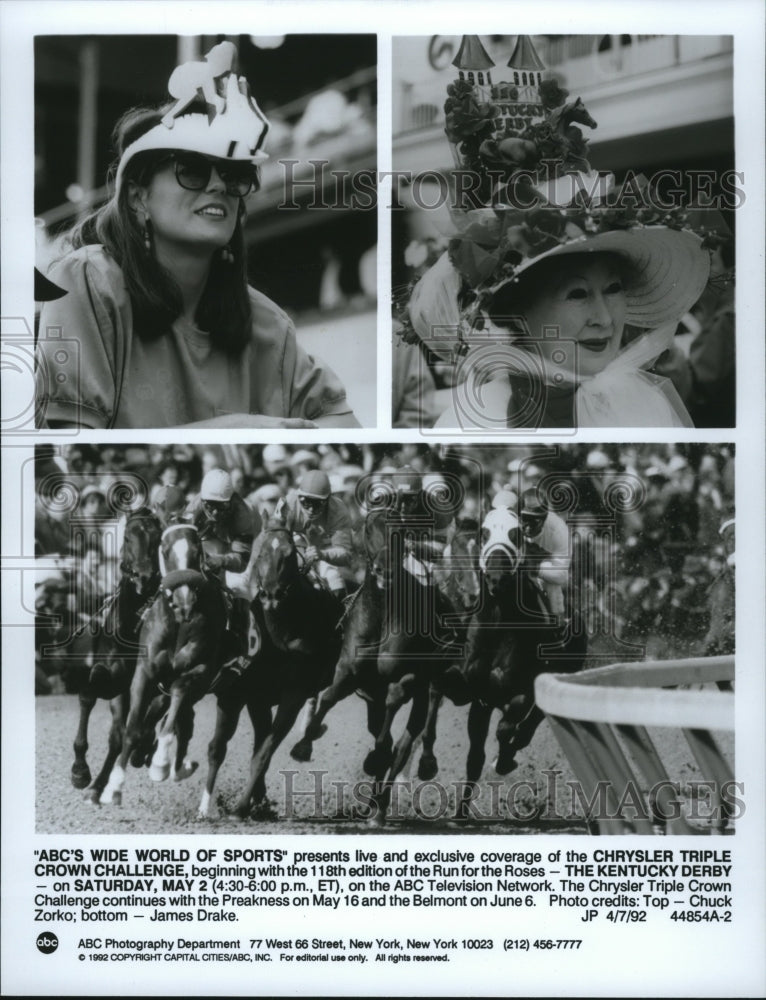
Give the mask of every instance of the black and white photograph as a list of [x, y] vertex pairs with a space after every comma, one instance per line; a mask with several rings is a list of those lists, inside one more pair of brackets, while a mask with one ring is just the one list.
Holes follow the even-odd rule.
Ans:
[[394, 299], [393, 425], [496, 431], [590, 427], [733, 427], [736, 423], [734, 265], [735, 213], [747, 196], [734, 156], [733, 39], [726, 35], [486, 35], [393, 37], [393, 163], [400, 179], [392, 212], [392, 280]]
[[[37, 829], [41, 832], [118, 832], [127, 816], [146, 833], [328, 833], [373, 829], [459, 834], [634, 832], [733, 834], [738, 805], [734, 755], [735, 553], [734, 445], [474, 446], [273, 444], [261, 446], [68, 446], [57, 454], [41, 446], [36, 453], [36, 682]], [[588, 696], [590, 726], [566, 717], [554, 696], [550, 722], [534, 693], [542, 673]], [[610, 700], [621, 685], [645, 689], [621, 720]], [[582, 779], [584, 763], [599, 770], [603, 796]], [[611, 734], [607, 750], [594, 751], [598, 723]], [[102, 805], [95, 816], [82, 800]]]
[[0, 880], [0, 993], [4, 996], [367, 996], [758, 997], [766, 995], [766, 575], [766, 401], [764, 260], [766, 256], [766, 10], [760, 0], [539, 0], [535, 3], [368, 0], [5, 0], [0, 1], [0, 458], [2, 462], [2, 876]]
[[[376, 421], [376, 37], [372, 35], [293, 36], [43, 36], [35, 39], [35, 211], [40, 309], [37, 348], [38, 426], [93, 428], [209, 427], [248, 428], [372, 426]], [[351, 178], [367, 187], [354, 193]]]

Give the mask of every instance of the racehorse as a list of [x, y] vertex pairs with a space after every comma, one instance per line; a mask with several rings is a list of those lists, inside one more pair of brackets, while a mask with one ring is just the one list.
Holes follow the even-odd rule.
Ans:
[[342, 611], [342, 603], [326, 589], [316, 589], [309, 580], [293, 535], [279, 520], [270, 520], [256, 541], [252, 562], [253, 582], [257, 595], [252, 607], [261, 635], [261, 644], [244, 675], [238, 682], [218, 695], [216, 729], [208, 749], [208, 771], [205, 790], [199, 809], [200, 816], [207, 816], [218, 771], [225, 757], [228, 742], [235, 731], [242, 707], [246, 704], [254, 731], [254, 740], [249, 779], [233, 810], [238, 817], [244, 818], [265, 801], [265, 776], [271, 758], [292, 727], [303, 705], [329, 683], [340, 651], [341, 639], [338, 627]]
[[[439, 612], [454, 611], [435, 586], [425, 586], [406, 566], [406, 530], [392, 526], [392, 519], [386, 510], [372, 510], [365, 521], [363, 535], [367, 563], [363, 584], [351, 599], [343, 623], [343, 645], [331, 685], [319, 695], [314, 713], [302, 737], [290, 751], [296, 760], [310, 760], [313, 741], [321, 735], [323, 717], [338, 702], [356, 690], [366, 698], [368, 729], [376, 742], [363, 763], [365, 772], [375, 778], [370, 822], [383, 824], [394, 778], [405, 768], [415, 738], [422, 732], [425, 722], [431, 680], [453, 661], [455, 634], [439, 620]], [[404, 732], [394, 748], [390, 728], [399, 709], [411, 699], [412, 705]]]
[[[160, 588], [145, 616], [140, 632], [140, 649], [130, 688], [130, 704], [122, 748], [102, 797], [101, 802], [121, 802], [127, 761], [141, 767], [151, 755], [150, 777], [155, 781], [165, 781], [171, 772], [170, 751], [174, 734], [177, 741], [173, 772], [176, 781], [190, 777], [198, 766], [185, 758], [193, 727], [193, 705], [208, 692], [220, 666], [227, 615], [223, 592], [219, 582], [204, 575], [204, 550], [197, 529], [191, 524], [175, 523], [164, 529], [160, 543], [160, 569], [162, 573]], [[152, 756], [153, 728], [158, 721], [155, 749]]]
[[508, 774], [515, 765], [515, 754], [529, 744], [544, 715], [534, 702], [534, 681], [538, 675], [549, 670], [572, 672], [581, 669], [587, 650], [587, 637], [576, 614], [563, 627], [549, 615], [523, 555], [521, 528], [516, 514], [505, 508], [491, 510], [482, 524], [482, 545], [479, 562], [482, 584], [482, 596], [468, 628], [466, 657], [460, 675], [455, 676], [455, 668], [434, 683], [436, 688], [445, 691], [456, 704], [470, 703], [468, 719], [469, 748], [466, 766], [466, 783], [457, 814], [461, 819], [469, 819], [471, 802], [486, 759], [485, 746], [492, 710], [500, 709], [501, 717], [497, 727], [498, 754], [494, 769], [500, 774]]
[[[80, 711], [78, 727], [74, 742], [74, 761], [71, 772], [72, 783], [77, 789], [87, 788], [87, 798], [94, 803], [99, 802], [116, 759], [122, 747], [127, 709], [127, 697], [139, 650], [138, 642], [141, 620], [140, 613], [160, 583], [158, 553], [161, 531], [160, 523], [147, 508], [129, 514], [124, 522], [119, 581], [116, 591], [89, 622], [79, 630], [77, 640], [88, 645], [86, 654], [64, 672], [67, 689], [77, 691]], [[112, 718], [107, 755], [97, 777], [92, 781], [86, 758], [88, 725], [91, 713], [98, 699], [109, 700]]]

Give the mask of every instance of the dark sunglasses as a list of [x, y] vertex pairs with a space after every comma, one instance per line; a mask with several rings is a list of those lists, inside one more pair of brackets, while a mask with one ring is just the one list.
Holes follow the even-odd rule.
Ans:
[[193, 191], [205, 190], [209, 184], [213, 167], [224, 184], [227, 194], [234, 197], [244, 197], [253, 190], [258, 190], [259, 184], [258, 170], [253, 164], [209, 158], [201, 154], [187, 153], [173, 153], [167, 158], [175, 163], [175, 178], [182, 188]]

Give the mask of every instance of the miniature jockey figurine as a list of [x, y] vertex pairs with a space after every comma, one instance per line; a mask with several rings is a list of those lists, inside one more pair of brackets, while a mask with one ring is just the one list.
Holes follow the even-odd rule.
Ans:
[[525, 543], [525, 556], [535, 567], [535, 575], [547, 599], [548, 609], [560, 626], [563, 622], [566, 608], [565, 590], [568, 586], [571, 557], [569, 533], [565, 522], [542, 502], [535, 487], [524, 491], [520, 508], [520, 520]]
[[224, 668], [239, 673], [243, 672], [248, 662], [249, 593], [242, 589], [229, 590], [224, 572], [243, 574], [248, 567], [254, 540], [261, 530], [261, 517], [234, 490], [229, 473], [222, 468], [213, 468], [207, 472], [202, 481], [199, 497], [192, 501], [187, 513], [187, 519], [198, 529], [205, 553], [206, 572], [220, 583], [227, 604], [229, 636], [234, 645], [235, 657], [224, 664]]
[[349, 513], [341, 499], [332, 495], [331, 486], [328, 475], [321, 470], [309, 469], [303, 474], [298, 490], [292, 490], [277, 506], [274, 516], [281, 520], [289, 531], [305, 535], [308, 544], [302, 554], [306, 564], [312, 568], [318, 578], [338, 597], [344, 597], [346, 586], [337, 567], [349, 565], [352, 553], [352, 531]]

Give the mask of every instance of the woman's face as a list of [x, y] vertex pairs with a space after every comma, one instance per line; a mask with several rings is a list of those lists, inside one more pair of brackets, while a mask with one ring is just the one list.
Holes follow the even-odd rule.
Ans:
[[543, 358], [580, 376], [591, 376], [600, 373], [619, 352], [627, 310], [626, 299], [619, 262], [610, 254], [584, 255], [579, 254], [562, 256], [550, 273], [550, 281], [522, 310], [531, 337], [539, 341]]
[[202, 190], [187, 190], [176, 181], [174, 161], [169, 161], [161, 165], [146, 186], [140, 189], [140, 200], [146, 216], [151, 222], [155, 249], [159, 251], [177, 246], [204, 248], [212, 252], [227, 245], [233, 236], [239, 209], [239, 198], [228, 194], [224, 183], [214, 166], [207, 184]]

